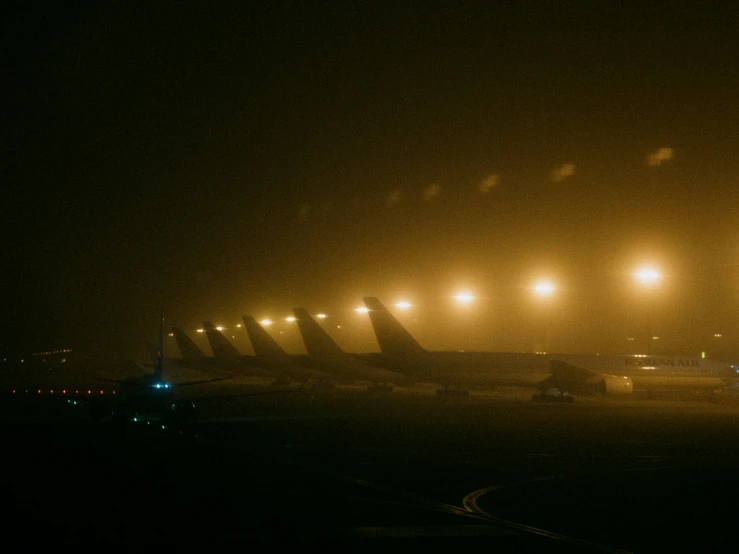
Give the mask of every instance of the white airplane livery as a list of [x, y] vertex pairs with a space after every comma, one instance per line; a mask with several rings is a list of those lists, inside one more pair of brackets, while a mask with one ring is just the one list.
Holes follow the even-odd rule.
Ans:
[[737, 380], [737, 373], [727, 364], [700, 358], [632, 355], [548, 354], [504, 352], [476, 352], [430, 351], [422, 347], [377, 298], [368, 297], [363, 299], [380, 347], [383, 366], [422, 380], [440, 383], [448, 390], [468, 388], [487, 388], [499, 386], [513, 386], [537, 388], [541, 391], [556, 390], [572, 394], [626, 395], [638, 390], [697, 389], [712, 390], [729, 385]]

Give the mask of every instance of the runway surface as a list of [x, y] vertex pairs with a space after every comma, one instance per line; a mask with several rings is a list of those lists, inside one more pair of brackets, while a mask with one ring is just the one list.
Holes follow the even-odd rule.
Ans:
[[672, 401], [579, 401], [573, 404], [535, 404], [524, 395], [474, 395], [468, 398], [439, 398], [425, 391], [370, 395], [356, 388], [309, 396], [300, 394], [200, 400], [192, 434], [143, 423], [89, 423], [84, 414], [65, 405], [5, 403], [2, 424], [5, 447], [4, 488], [11, 515], [5, 518], [6, 530], [35, 543], [74, 543], [80, 546], [123, 548], [152, 544], [237, 546], [262, 545], [332, 545], [363, 551], [395, 549], [436, 553], [461, 548], [489, 548], [499, 551], [632, 552], [713, 550], [733, 551], [732, 531], [736, 517], [739, 405]]

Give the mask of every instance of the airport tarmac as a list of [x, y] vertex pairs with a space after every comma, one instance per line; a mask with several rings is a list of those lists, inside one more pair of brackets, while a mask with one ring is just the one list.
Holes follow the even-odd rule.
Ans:
[[580, 400], [573, 404], [540, 404], [529, 402], [525, 394], [474, 394], [467, 398], [440, 398], [423, 390], [372, 396], [357, 388], [312, 395], [301, 393], [199, 401], [195, 436], [140, 423], [120, 425], [88, 422], [78, 411], [36, 406], [13, 418], [6, 404], [2, 423], [6, 444], [5, 491], [13, 509], [5, 529], [38, 542], [128, 548], [151, 544], [236, 546], [263, 545], [287, 546], [328, 545], [346, 547], [354, 551], [402, 550], [432, 552], [481, 547], [504, 551], [734, 551], [732, 531], [736, 517], [739, 404], [701, 402]]

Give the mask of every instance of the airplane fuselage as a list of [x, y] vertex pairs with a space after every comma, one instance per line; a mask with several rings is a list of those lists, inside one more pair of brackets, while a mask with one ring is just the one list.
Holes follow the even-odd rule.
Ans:
[[558, 360], [602, 374], [627, 377], [631, 379], [635, 389], [666, 389], [670, 388], [705, 389], [714, 389], [722, 387], [737, 379], [737, 373], [726, 364], [699, 358], [679, 356], [602, 355], [578, 354], [555, 354], [484, 352], [426, 351], [410, 355], [391, 357], [373, 354], [374, 360], [381, 360], [385, 367], [423, 380], [473, 388], [484, 388], [494, 386], [510, 386], [535, 387], [551, 376], [551, 360]]

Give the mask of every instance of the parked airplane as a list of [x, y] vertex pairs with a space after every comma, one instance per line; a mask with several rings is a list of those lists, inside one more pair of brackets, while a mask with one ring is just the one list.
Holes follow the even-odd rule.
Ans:
[[488, 388], [500, 386], [532, 387], [539, 390], [534, 399], [560, 399], [571, 401], [571, 394], [625, 395], [640, 389], [653, 391], [663, 389], [713, 390], [733, 382], [737, 376], [727, 365], [699, 358], [628, 355], [620, 356], [574, 354], [544, 354], [524, 353], [431, 351], [424, 349], [377, 298], [367, 296], [364, 300], [386, 367], [428, 381], [443, 384], [438, 394], [452, 394], [472, 388]]
[[255, 363], [268, 370], [287, 375], [291, 379], [303, 381], [309, 378], [321, 387], [331, 386], [337, 380], [334, 376], [319, 369], [318, 364], [308, 356], [297, 354], [290, 354], [284, 350], [268, 332], [251, 315], [243, 315], [245, 327], [255, 353]]
[[[196, 397], [177, 397], [174, 392], [180, 388], [230, 379], [230, 377], [221, 377], [173, 383], [168, 382], [164, 379], [163, 332], [164, 317], [162, 312], [160, 323], [158, 350], [153, 373], [121, 380], [99, 379], [103, 381], [116, 382], [122, 385], [121, 392], [112, 405], [109, 399], [97, 398], [91, 403], [91, 416], [100, 418], [112, 415], [136, 421], [141, 420], [154, 421], [165, 424], [184, 425], [194, 417]], [[302, 385], [299, 389], [291, 389], [211, 395], [198, 398], [226, 398], [250, 396], [302, 390]]]
[[412, 384], [415, 380], [401, 373], [370, 365], [343, 350], [313, 318], [303, 308], [295, 308], [293, 311], [298, 323], [301, 334], [310, 357], [317, 362], [319, 368], [331, 374], [355, 381], [368, 381], [373, 384], [368, 387], [368, 391], [379, 392], [391, 391], [392, 387], [388, 384], [405, 385]]
[[266, 355], [264, 349], [265, 336], [270, 339], [266, 332], [261, 337], [251, 329], [250, 340], [256, 340], [255, 352], [259, 349], [259, 354], [253, 356], [240, 353], [216, 327], [210, 322], [204, 322], [205, 332], [213, 351], [216, 362], [230, 368], [237, 368], [240, 372], [274, 378], [274, 385], [287, 385], [291, 380], [303, 382], [309, 379], [323, 387], [331, 377], [323, 371], [307, 356], [293, 356], [283, 351], [285, 356], [277, 355], [273, 347], [281, 348], [275, 343], [267, 348], [270, 353]]
[[181, 360], [185, 365], [198, 366], [202, 365], [208, 361], [212, 361], [213, 356], [208, 356], [180, 327], [173, 327], [172, 329], [174, 337], [181, 355]]

